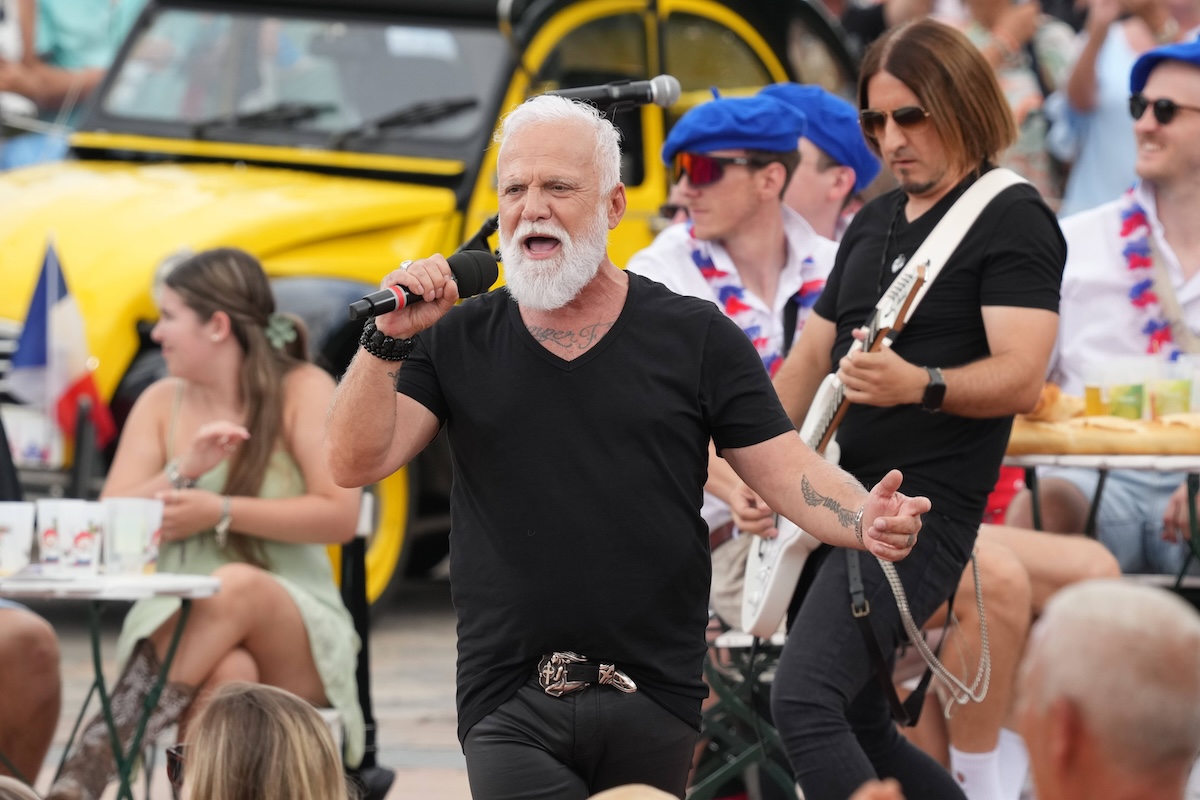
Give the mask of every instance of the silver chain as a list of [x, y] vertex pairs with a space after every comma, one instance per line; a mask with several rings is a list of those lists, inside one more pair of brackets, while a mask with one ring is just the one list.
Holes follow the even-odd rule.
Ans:
[[[950, 696], [943, 711], [945, 717], [950, 718], [954, 704], [963, 705], [972, 701], [979, 703], [985, 699], [989, 687], [991, 668], [989, 643], [977, 557], [973, 551], [971, 558], [981, 633], [981, 648], [979, 666], [974, 680], [970, 686], [951, 673], [930, 649], [911, 615], [904, 589], [894, 565], [890, 562], [877, 558], [895, 598], [908, 637], [936, 677], [946, 688]], [[948, 619], [946, 625], [950, 626], [952, 620]]]

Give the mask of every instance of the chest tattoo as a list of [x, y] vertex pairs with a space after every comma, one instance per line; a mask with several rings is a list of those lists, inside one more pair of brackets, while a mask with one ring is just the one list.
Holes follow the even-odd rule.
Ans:
[[572, 350], [583, 351], [588, 349], [600, 339], [614, 324], [615, 320], [588, 325], [578, 330], [564, 330], [550, 327], [536, 326], [527, 326], [527, 331], [540, 343], [552, 345], [562, 350]]

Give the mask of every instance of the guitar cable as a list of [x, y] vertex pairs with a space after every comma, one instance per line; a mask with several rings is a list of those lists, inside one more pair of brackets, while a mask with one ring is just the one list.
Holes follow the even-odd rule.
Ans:
[[[935, 676], [946, 688], [950, 696], [943, 710], [945, 718], [950, 719], [954, 705], [964, 705], [972, 701], [979, 703], [985, 699], [989, 687], [991, 670], [989, 642], [977, 556], [972, 552], [971, 559], [975, 588], [976, 602], [980, 620], [981, 636], [981, 646], [979, 666], [975, 678], [970, 686], [949, 671], [929, 647], [912, 617], [904, 589], [894, 565], [890, 562], [876, 557], [891, 588], [906, 632], [911, 642]], [[952, 621], [947, 620], [948, 627]]]

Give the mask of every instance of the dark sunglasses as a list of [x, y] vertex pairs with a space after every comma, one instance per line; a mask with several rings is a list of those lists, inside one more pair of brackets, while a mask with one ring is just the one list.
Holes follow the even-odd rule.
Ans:
[[667, 220], [673, 220], [678, 214], [682, 212], [686, 218], [690, 218], [689, 208], [685, 205], [667, 203], [660, 206], [658, 210], [658, 216]]
[[182, 744], [178, 744], [166, 750], [166, 773], [169, 781], [174, 787], [179, 788], [183, 787], [185, 753], [186, 745]]
[[910, 129], [924, 123], [929, 116], [929, 112], [918, 106], [905, 106], [889, 112], [867, 109], [860, 111], [859, 116], [861, 126], [864, 133], [871, 138], [878, 138], [886, 126], [886, 121], [889, 114], [894, 122], [901, 128]]
[[744, 166], [762, 166], [762, 163], [748, 157], [718, 157], [680, 151], [674, 158], [672, 176], [673, 182], [677, 182], [686, 173], [691, 187], [701, 187], [715, 183], [722, 179], [725, 166], [731, 165]]
[[1147, 108], [1152, 108], [1155, 120], [1161, 125], [1168, 125], [1181, 110], [1200, 111], [1198, 107], [1181, 105], [1167, 98], [1162, 98], [1152, 101], [1139, 92], [1130, 96], [1129, 103], [1129, 110], [1132, 117], [1135, 121], [1142, 117]]

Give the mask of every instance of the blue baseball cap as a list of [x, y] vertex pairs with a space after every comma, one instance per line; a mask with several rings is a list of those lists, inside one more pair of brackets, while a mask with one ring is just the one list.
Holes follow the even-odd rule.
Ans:
[[1200, 68], [1200, 36], [1190, 41], [1176, 43], [1156, 48], [1145, 53], [1137, 59], [1132, 69], [1130, 77], [1130, 89], [1132, 93], [1138, 93], [1142, 91], [1151, 73], [1160, 62], [1167, 60], [1180, 61]]
[[754, 149], [781, 153], [796, 150], [798, 138], [804, 135], [808, 120], [802, 112], [771, 97], [755, 96], [734, 98], [719, 98], [691, 108], [672, 128], [662, 148], [663, 162], [670, 164], [678, 152], [706, 153], [726, 149]]
[[841, 165], [853, 168], [856, 176], [854, 191], [859, 192], [866, 188], [880, 171], [881, 163], [868, 147], [862, 134], [856, 109], [851, 103], [816, 85], [802, 85], [794, 83], [776, 83], [763, 88], [758, 95], [774, 97], [807, 115], [808, 123], [805, 137]]

